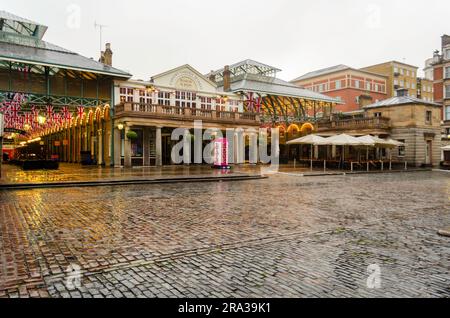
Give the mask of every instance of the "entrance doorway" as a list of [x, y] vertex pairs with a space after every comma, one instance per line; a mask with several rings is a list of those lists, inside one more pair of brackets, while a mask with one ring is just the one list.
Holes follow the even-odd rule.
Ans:
[[172, 163], [171, 158], [172, 144], [171, 135], [162, 135], [162, 164], [165, 165], [171, 165]]

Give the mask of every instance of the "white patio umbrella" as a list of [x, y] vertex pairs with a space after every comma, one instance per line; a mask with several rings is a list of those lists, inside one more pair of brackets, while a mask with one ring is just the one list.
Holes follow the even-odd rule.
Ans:
[[313, 168], [313, 146], [325, 140], [326, 139], [322, 137], [314, 134], [311, 134], [306, 136], [287, 142], [288, 145], [295, 144], [307, 144], [311, 145], [310, 155], [311, 167], [311, 171]]
[[447, 150], [450, 151], [450, 145], [448, 145], [440, 148], [445, 151]]
[[[402, 146], [406, 144], [403, 142], [398, 141], [391, 138], [388, 139], [386, 139], [385, 142], [391, 143], [393, 145], [397, 147], [398, 146]], [[383, 138], [382, 140], [384, 140]]]
[[357, 137], [357, 139], [364, 143], [366, 147], [366, 157], [367, 171], [369, 171], [369, 159], [368, 161], [369, 155], [369, 146], [373, 147], [376, 146], [376, 142], [375, 137], [374, 137], [370, 135], [364, 135], [366, 136]]
[[310, 144], [315, 145], [320, 142], [326, 139], [322, 137], [314, 134], [312, 134], [287, 142], [287, 144]]
[[341, 135], [336, 135], [328, 138], [324, 138], [326, 139], [316, 144], [319, 145], [329, 145], [342, 146], [343, 150], [343, 160], [345, 160], [345, 146], [360, 146], [367, 145], [366, 143], [362, 141], [355, 137], [345, 134], [339, 134]]

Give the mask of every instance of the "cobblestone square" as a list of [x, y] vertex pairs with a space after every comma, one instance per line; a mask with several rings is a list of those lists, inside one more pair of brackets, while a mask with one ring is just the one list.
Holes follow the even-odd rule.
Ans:
[[[439, 229], [450, 227], [450, 174], [445, 172], [415, 172], [384, 174], [309, 177], [282, 174], [272, 175], [268, 179], [236, 182], [130, 185], [126, 186], [19, 190], [0, 192], [0, 297], [237, 297], [450, 297], [450, 238], [437, 235]], [[368, 266], [374, 264], [380, 268], [380, 288], [369, 288], [367, 284], [370, 273]], [[72, 274], [65, 272], [71, 267], [80, 269], [81, 282], [70, 285]]]

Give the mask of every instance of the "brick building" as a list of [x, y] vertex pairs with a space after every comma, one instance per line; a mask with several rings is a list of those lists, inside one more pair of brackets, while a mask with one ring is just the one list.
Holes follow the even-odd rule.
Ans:
[[450, 144], [450, 35], [443, 35], [441, 38], [441, 55], [438, 50], [434, 52], [433, 61], [432, 60], [433, 72], [434, 101], [442, 105], [442, 118], [443, 122], [442, 127], [442, 144], [445, 146]]
[[341, 112], [345, 112], [357, 110], [368, 104], [382, 100], [387, 98], [387, 75], [381, 75], [366, 71], [358, 70], [345, 65], [338, 65], [331, 67], [311, 72], [301, 76], [291, 81], [293, 83], [301, 87], [339, 99], [343, 103], [336, 106], [335, 111]]

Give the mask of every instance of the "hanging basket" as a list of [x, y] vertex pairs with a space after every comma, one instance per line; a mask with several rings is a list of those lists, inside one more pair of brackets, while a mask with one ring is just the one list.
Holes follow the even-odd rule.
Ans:
[[134, 131], [131, 130], [127, 132], [126, 137], [131, 140], [134, 140], [138, 138], [138, 134]]

